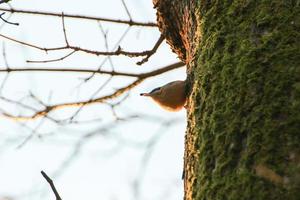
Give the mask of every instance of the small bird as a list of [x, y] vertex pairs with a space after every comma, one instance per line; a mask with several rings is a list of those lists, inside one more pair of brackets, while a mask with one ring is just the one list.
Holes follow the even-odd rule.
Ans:
[[150, 97], [163, 108], [169, 111], [178, 111], [183, 107], [184, 107], [186, 102], [187, 96], [186, 82], [184, 81], [173, 81], [161, 87], [156, 88], [154, 89], [149, 93], [143, 93], [139, 94], [142, 96], [146, 96]]

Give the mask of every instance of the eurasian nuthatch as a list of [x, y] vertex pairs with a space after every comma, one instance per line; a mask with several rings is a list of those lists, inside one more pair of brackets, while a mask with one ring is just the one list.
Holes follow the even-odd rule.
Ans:
[[187, 96], [186, 82], [184, 81], [173, 81], [161, 87], [156, 88], [154, 89], [149, 93], [142, 93], [139, 95], [144, 96], [149, 96], [163, 108], [170, 111], [177, 111], [184, 107], [186, 102]]

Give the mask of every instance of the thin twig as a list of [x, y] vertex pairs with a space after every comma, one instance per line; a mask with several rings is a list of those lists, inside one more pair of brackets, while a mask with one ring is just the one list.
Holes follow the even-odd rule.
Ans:
[[[0, 19], [4, 21], [5, 23], [18, 26], [19, 24], [20, 23], [16, 23], [10, 22], [2, 17], [5, 13], [6, 12], [4, 12], [0, 14]], [[0, 4], [1, 4], [1, 3], [0, 2]]]
[[65, 25], [64, 17], [64, 13], [62, 11], [62, 21], [63, 29], [64, 37], [66, 44], [67, 48], [69, 45], [69, 43], [67, 37]]
[[[19, 101], [14, 100], [6, 98], [2, 96], [0, 96], [0, 100], [13, 104], [14, 104], [21, 107], [31, 111], [35, 113], [39, 111], [38, 110]], [[62, 121], [55, 120], [55, 119], [51, 117], [46, 113], [44, 116], [46, 118], [50, 120], [55, 123], [59, 123]], [[4, 116], [11, 118], [11, 117], [8, 116], [12, 116], [5, 111], [6, 110], [1, 109], [1, 114]]]
[[40, 99], [31, 91], [29, 91], [29, 97], [34, 100], [39, 104], [44, 107], [47, 107], [46, 103], [45, 103]]
[[163, 41], [164, 40], [164, 36], [162, 35], [160, 35], [160, 37], [156, 43], [153, 48], [146, 57], [141, 60], [142, 61], [137, 62], [137, 65], [141, 65], [147, 62], [150, 57], [155, 53], [160, 45]]
[[132, 18], [128, 8], [124, 0], [121, 0], [122, 3], [128, 16], [130, 20], [131, 22], [132, 20]]
[[[109, 44], [107, 39], [108, 31], [105, 31], [100, 22], [98, 23], [99, 25], [99, 27], [102, 34], [103, 38], [105, 42], [105, 47], [106, 51], [109, 51]], [[111, 70], [114, 70], [114, 68], [112, 60], [110, 56], [107, 57], [107, 58], [110, 64]], [[99, 69], [100, 70], [102, 66], [102, 64]]]
[[[129, 31], [130, 29], [130, 27], [127, 27], [127, 28], [119, 39], [116, 43], [112, 49], [114, 50], [114, 49], [118, 48], [118, 47], [120, 43], [125, 37]], [[80, 87], [83, 84], [87, 82], [93, 78], [95, 74], [94, 72], [93, 74], [92, 74], [88, 77], [84, 79], [85, 80], [76, 87]], [[106, 56], [108, 57], [105, 57], [101, 63], [98, 68], [98, 70], [101, 70], [102, 66], [108, 61], [109, 61], [110, 56]]]
[[[9, 21], [9, 20], [13, 14], [11, 13], [10, 12], [6, 18], [7, 21]], [[2, 23], [0, 26], [0, 30], [2, 30], [2, 29], [6, 24], [7, 23]], [[6, 4], [10, 7], [12, 6], [10, 4]]]
[[72, 51], [64, 56], [63, 56], [59, 58], [47, 60], [26, 60], [27, 63], [45, 63], [54, 62], [61, 61], [65, 59], [70, 56], [76, 52], [76, 50], [74, 50]]
[[[92, 100], [107, 84], [111, 81], [112, 77], [112, 76], [110, 77], [98, 88], [96, 92], [95, 91], [93, 95], [92, 93], [92, 95], [89, 99], [88, 101]], [[88, 104], [82, 104], [84, 105], [80, 106], [78, 110], [70, 117], [70, 121], [74, 121], [73, 120], [79, 113], [84, 107], [84, 106]]]
[[57, 191], [57, 190], [51, 178], [43, 171], [41, 171], [41, 173], [42, 175], [49, 184], [56, 198], [56, 200], [62, 200], [58, 192]]
[[[152, 22], [141, 22], [133, 21], [121, 20], [105, 18], [98, 17], [92, 16], [78, 15], [68, 14], [64, 14], [64, 17], [78, 19], [89, 20], [102, 21], [114, 23], [126, 24], [130, 26], [134, 26], [153, 27], [157, 27], [157, 24]], [[61, 13], [49, 12], [38, 11], [30, 10], [12, 9], [0, 8], [1, 11], [9, 12], [14, 13], [30, 14], [37, 15], [49, 16], [62, 17], [62, 15]]]
[[[5, 43], [3, 41], [2, 46], [2, 51], [3, 59], [7, 70], [8, 68], [9, 70], [9, 66], [7, 58], [6, 53]], [[9, 73], [7, 73], [4, 78], [1, 84], [0, 89], [0, 94], [1, 96], [4, 87], [8, 79], [9, 75]]]
[[38, 134], [38, 129], [40, 129], [40, 128], [44, 123], [46, 118], [42, 118], [41, 120], [35, 128], [31, 130], [30, 136], [29, 134], [16, 148], [18, 149], [22, 148], [25, 144], [35, 136]]
[[44, 50], [46, 49], [37, 46], [35, 45], [30, 44], [22, 41], [17, 40], [7, 36], [0, 34], [0, 36], [7, 39], [20, 44], [31, 47], [37, 49], [46, 51]]

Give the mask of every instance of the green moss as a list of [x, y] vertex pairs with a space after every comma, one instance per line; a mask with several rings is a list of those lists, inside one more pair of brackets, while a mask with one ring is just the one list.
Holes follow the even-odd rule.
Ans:
[[197, 121], [197, 127], [192, 134], [197, 134], [197, 141], [195, 145], [199, 151], [197, 166], [197, 178], [194, 188], [193, 195], [195, 199], [212, 200], [221, 199], [239, 200], [248, 199], [289, 199], [293, 200], [299, 198], [299, 181], [293, 181], [278, 184], [256, 174], [255, 165], [262, 163], [279, 176], [285, 178], [300, 177], [299, 163], [288, 160], [290, 152], [299, 152], [300, 134], [300, 29], [299, 17], [300, 9], [299, 2], [291, 0], [264, 0], [260, 1], [244, 0], [211, 1], [199, 0], [197, 4], [200, 17], [201, 42], [198, 47], [198, 55], [197, 66], [193, 72], [199, 91], [199, 95], [194, 95], [193, 101], [201, 103], [199, 108], [191, 111], [195, 114]]

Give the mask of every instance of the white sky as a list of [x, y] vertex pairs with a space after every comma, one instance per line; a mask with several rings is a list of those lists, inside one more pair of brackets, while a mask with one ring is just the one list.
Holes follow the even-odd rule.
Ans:
[[[118, 116], [124, 117], [136, 114], [145, 114], [152, 117], [115, 122], [111, 125], [114, 118], [108, 105], [99, 104], [87, 107], [80, 113], [79, 119], [101, 118], [94, 123], [61, 127], [47, 121], [38, 129], [38, 133], [19, 149], [18, 147], [31, 132], [13, 121], [0, 117], [0, 196], [9, 196], [15, 199], [29, 200], [48, 199], [54, 199], [52, 191], [39, 172], [43, 169], [54, 181], [61, 196], [64, 200], [99, 199], [103, 200], [112, 199], [132, 200], [136, 194], [139, 199], [146, 200], [173, 199], [183, 199], [183, 188], [181, 178], [182, 169], [185, 127], [185, 111], [170, 113], [163, 110], [150, 100], [140, 97], [139, 93], [147, 91], [171, 81], [185, 79], [185, 69], [180, 69], [155, 77], [151, 78], [132, 90], [129, 97], [116, 110]], [[87, 99], [107, 77], [99, 76], [79, 88], [75, 88], [87, 74], [33, 73], [11, 74], [2, 92], [5, 96], [16, 99], [24, 97], [30, 91], [44, 101], [48, 101], [50, 93], [52, 94], [50, 102], [55, 103]], [[47, 0], [12, 0], [11, 4], [14, 8], [87, 15], [118, 19], [128, 19], [120, 0], [88, 0], [84, 1], [74, 0], [63, 0], [59, 1]], [[9, 20], [13, 22], [19, 22], [20, 26], [5, 25], [0, 31], [3, 34], [44, 47], [63, 46], [64, 42], [61, 22], [61, 18], [14, 14]], [[10, 68], [31, 66], [44, 67], [97, 68], [104, 58], [78, 53], [61, 62], [30, 65], [25, 62], [29, 59], [38, 60], [56, 58], [66, 54], [57, 52], [48, 54], [0, 38], [1, 46], [4, 42]], [[69, 43], [74, 45], [91, 49], [104, 50], [104, 41], [97, 23], [92, 21], [65, 19]], [[150, 58], [149, 62], [142, 66], [134, 65], [140, 58], [112, 57], [115, 71], [136, 72], [146, 72], [178, 61], [167, 44], [163, 43], [156, 55]], [[159, 36], [159, 31], [155, 28], [148, 28], [132, 27], [121, 45], [124, 50], [138, 51], [152, 48]], [[126, 3], [134, 21], [155, 22], [155, 14], [151, 0], [127, 0]], [[126, 25], [102, 23], [103, 27], [108, 31], [108, 40], [111, 50], [118, 39], [126, 29]], [[88, 139], [69, 166], [64, 162], [73, 151], [75, 145], [82, 141], [81, 137], [85, 134], [98, 129], [95, 136]], [[133, 80], [126, 78], [116, 78], [98, 95], [102, 96]], [[154, 138], [159, 138], [151, 151], [150, 160], [143, 160], [145, 152], [145, 144]], [[58, 117], [63, 117], [71, 113], [72, 109], [64, 109], [53, 114]], [[14, 112], [20, 112], [18, 108], [0, 102], [0, 108], [4, 108]], [[174, 119], [167, 129], [162, 128], [160, 122], [166, 121]], [[133, 186], [136, 180], [141, 180], [138, 196]], [[30, 127], [35, 128], [40, 120], [26, 123]], [[107, 61], [103, 69], [111, 70]], [[1, 55], [0, 66], [5, 66]], [[24, 102], [35, 104], [31, 99]], [[0, 74], [1, 83], [5, 74]], [[108, 129], [98, 130], [106, 126]], [[64, 170], [58, 171], [63, 166]]]

